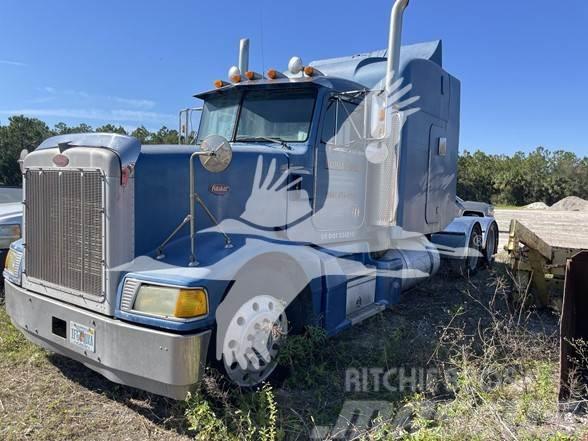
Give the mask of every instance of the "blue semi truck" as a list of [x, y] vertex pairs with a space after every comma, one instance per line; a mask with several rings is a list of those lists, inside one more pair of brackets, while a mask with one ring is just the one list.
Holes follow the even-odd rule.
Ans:
[[460, 82], [443, 69], [441, 41], [400, 47], [403, 13], [409, 1], [398, 0], [392, 8], [389, 45], [385, 50], [304, 64], [299, 57], [292, 58], [285, 73], [271, 69], [263, 75], [248, 68], [248, 41], [242, 41], [238, 66], [230, 68], [228, 81], [216, 81], [213, 89], [195, 96], [204, 102], [197, 132], [188, 127], [191, 109], [180, 114], [182, 136], [178, 145], [143, 145], [132, 137], [109, 134], [69, 134], [48, 139], [21, 160], [24, 188], [23, 239], [12, 244], [5, 269], [7, 310], [14, 324], [34, 343], [80, 362], [113, 381], [180, 400], [197, 384], [207, 363], [217, 362], [232, 382], [251, 387], [269, 378], [276, 369], [276, 357], [287, 335], [300, 332], [310, 325], [322, 327], [333, 336], [398, 302], [400, 294], [436, 273], [442, 260], [463, 274], [493, 262], [499, 231], [491, 213], [467, 213], [456, 198], [456, 185], [460, 113]]

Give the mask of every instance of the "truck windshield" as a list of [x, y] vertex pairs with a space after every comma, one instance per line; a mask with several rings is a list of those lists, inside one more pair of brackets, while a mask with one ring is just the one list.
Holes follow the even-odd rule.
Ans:
[[240, 94], [235, 93], [226, 95], [217, 95], [207, 99], [204, 105], [203, 111], [198, 132], [197, 143], [201, 143], [203, 139], [210, 135], [220, 135], [231, 141], [233, 135], [234, 127], [241, 98]]
[[[271, 140], [289, 142], [304, 142], [308, 138], [317, 92], [313, 89], [283, 90], [266, 90], [247, 91], [243, 94], [235, 93], [228, 95], [221, 95], [207, 99], [205, 104], [198, 135], [198, 143], [208, 136], [214, 134], [220, 135], [232, 141], [257, 142]], [[235, 124], [237, 128], [233, 139]]]

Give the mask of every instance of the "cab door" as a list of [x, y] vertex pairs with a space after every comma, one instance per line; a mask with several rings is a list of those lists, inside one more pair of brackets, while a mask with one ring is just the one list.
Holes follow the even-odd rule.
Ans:
[[313, 200], [313, 222], [317, 230], [332, 233], [333, 238], [345, 239], [349, 233], [363, 226], [365, 214], [367, 163], [365, 152], [365, 140], [363, 103], [359, 100], [345, 99], [333, 94], [328, 99], [323, 117], [315, 159], [315, 192]]

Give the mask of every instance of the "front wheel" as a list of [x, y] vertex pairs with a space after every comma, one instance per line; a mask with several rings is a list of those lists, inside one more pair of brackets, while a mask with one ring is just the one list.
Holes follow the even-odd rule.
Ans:
[[268, 295], [259, 295], [249, 300], [240, 307], [233, 317], [228, 326], [223, 346], [223, 361], [225, 372], [232, 382], [242, 387], [252, 387], [265, 381], [273, 374], [277, 367], [277, 355], [288, 334], [288, 321], [284, 305], [277, 299]]

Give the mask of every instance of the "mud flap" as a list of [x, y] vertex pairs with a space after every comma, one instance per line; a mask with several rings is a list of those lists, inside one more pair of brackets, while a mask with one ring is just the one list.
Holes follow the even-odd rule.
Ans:
[[[574, 342], [580, 340], [588, 341], [588, 321], [585, 316], [588, 312], [588, 251], [582, 251], [567, 261], [564, 295], [561, 318], [560, 333], [560, 384], [559, 397], [560, 401], [567, 401], [571, 399], [588, 398], [588, 364], [580, 362], [587, 354], [579, 354], [578, 347]], [[574, 393], [582, 393], [583, 397], [574, 396]], [[582, 348], [587, 351], [588, 347], [583, 344]]]

